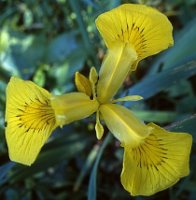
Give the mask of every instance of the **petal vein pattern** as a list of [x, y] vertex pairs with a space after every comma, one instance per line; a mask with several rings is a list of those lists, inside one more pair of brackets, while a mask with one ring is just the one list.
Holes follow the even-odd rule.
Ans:
[[126, 190], [130, 192], [134, 196], [139, 195], [143, 195], [148, 196], [172, 186], [182, 177], [189, 175], [189, 158], [191, 147], [192, 142], [192, 138], [190, 134], [184, 133], [177, 133], [169, 132], [152, 123], [146, 125], [151, 128], [151, 133], [141, 144], [136, 147], [129, 145], [124, 146], [124, 154], [123, 169], [121, 175], [121, 180], [122, 184]]
[[136, 52], [137, 52], [138, 58], [137, 62], [132, 66], [131, 70], [135, 70], [138, 62], [146, 57], [157, 53], [173, 45], [172, 31], [173, 29], [171, 24], [165, 15], [153, 8], [144, 5], [134, 4], [125, 4], [120, 6], [102, 14], [97, 18], [96, 23], [97, 27], [105, 42], [108, 49], [112, 48], [114, 44], [119, 43], [125, 43], [129, 44], [134, 47]]
[[41, 149], [53, 130], [56, 128], [56, 123], [55, 119], [54, 112], [50, 104], [50, 94], [45, 89], [41, 88], [30, 81], [24, 81], [16, 77], [12, 77], [8, 85], [6, 92], [6, 120], [7, 124], [6, 131], [6, 139], [8, 144], [9, 150], [9, 155], [11, 160], [22, 163], [27, 165], [31, 165], [33, 163]]

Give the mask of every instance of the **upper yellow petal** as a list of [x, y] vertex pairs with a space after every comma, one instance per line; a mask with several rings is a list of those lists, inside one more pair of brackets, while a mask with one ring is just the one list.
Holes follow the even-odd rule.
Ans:
[[114, 135], [122, 144], [123, 146], [126, 145], [130, 144], [133, 146], [137, 146], [144, 138], [148, 136], [150, 129], [138, 119], [136, 118], [132, 112], [123, 106], [116, 104], [102, 104], [99, 109], [102, 116], [108, 128]]
[[[135, 48], [136, 53], [137, 51], [138, 58], [137, 62], [146, 57], [157, 53], [167, 48], [173, 44], [172, 30], [172, 26], [166, 16], [154, 8], [139, 4], [125, 4], [120, 6], [102, 14], [96, 19], [96, 25], [106, 44], [109, 49], [113, 47], [117, 42], [124, 43], [128, 43]], [[136, 65], [130, 70], [135, 70]]]
[[177, 133], [169, 132], [152, 123], [146, 125], [151, 128], [151, 133], [141, 144], [136, 147], [132, 147], [131, 145], [124, 146], [124, 150], [123, 169], [121, 175], [121, 180], [122, 184], [126, 190], [130, 192], [130, 194], [134, 196], [139, 195], [143, 195], [148, 196], [172, 186], [182, 177], [189, 175], [189, 159], [192, 141], [192, 135], [185, 133]]
[[38, 86], [30, 81], [24, 81], [16, 77], [12, 77], [7, 87], [6, 94], [6, 114], [5, 119], [7, 123], [6, 132], [6, 138], [8, 146], [9, 152], [9, 156], [12, 161], [18, 162], [27, 165], [31, 165], [35, 160], [42, 147], [52, 132], [56, 127], [56, 123], [54, 113], [50, 103], [50, 98], [51, 94], [44, 89]]
[[51, 103], [53, 110], [54, 108], [56, 119], [56, 123], [60, 126], [62, 126], [70, 123], [87, 117], [97, 111], [99, 105], [97, 101], [94, 99], [95, 100], [91, 100], [89, 96], [84, 93], [77, 92], [73, 92], [64, 95], [54, 96], [51, 97]]

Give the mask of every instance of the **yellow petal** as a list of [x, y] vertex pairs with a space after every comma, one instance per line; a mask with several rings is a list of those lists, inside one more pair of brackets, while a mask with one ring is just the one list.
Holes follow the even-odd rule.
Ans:
[[91, 84], [90, 82], [85, 76], [78, 72], [76, 72], [75, 75], [75, 84], [77, 88], [78, 91], [81, 92], [82, 92], [88, 95], [89, 96], [93, 95], [92, 94]]
[[104, 129], [101, 123], [100, 122], [99, 115], [99, 111], [97, 111], [96, 116], [96, 123], [95, 127], [97, 139], [100, 140], [102, 137], [104, 133]]
[[138, 101], [143, 99], [143, 97], [138, 95], [129, 95], [131, 96], [127, 96], [113, 100], [112, 99], [112, 103], [120, 102], [129, 101]]
[[118, 44], [109, 50], [102, 64], [99, 74], [99, 78], [97, 88], [97, 96], [98, 100], [102, 103], [105, 103], [109, 101], [116, 93], [121, 86], [123, 82], [128, 74], [130, 70], [130, 66], [135, 62], [137, 58], [136, 54], [134, 50], [131, 46], [122, 44]]
[[77, 92], [73, 92], [63, 95], [57, 96], [53, 96], [51, 99], [51, 104], [55, 112], [56, 119], [56, 123], [60, 126], [62, 126], [72, 122], [75, 121], [85, 118], [97, 111], [99, 105], [97, 101], [95, 100], [91, 100], [90, 97], [83, 93]]
[[185, 133], [179, 133], [169, 132], [152, 123], [148, 124], [151, 129], [151, 134], [146, 138], [144, 142], [137, 147], [133, 147], [130, 145], [124, 146], [124, 152], [123, 169], [121, 175], [121, 181], [123, 186], [130, 194], [134, 196], [139, 195], [143, 195], [148, 196], [172, 186], [182, 177], [189, 175], [189, 159], [192, 141], [192, 135]]
[[[163, 50], [168, 48], [169, 46], [173, 45], [172, 30], [173, 29], [171, 24], [166, 16], [154, 8], [139, 4], [124, 4], [120, 6], [102, 14], [96, 19], [96, 25], [106, 44], [109, 49], [117, 42], [129, 43], [134, 47], [136, 52], [137, 52], [138, 58], [137, 62], [146, 57], [157, 53]], [[136, 63], [132, 69], [135, 71]]]
[[7, 123], [6, 132], [6, 138], [8, 146], [9, 152], [9, 156], [12, 161], [18, 162], [27, 165], [31, 165], [35, 160], [42, 147], [52, 132], [56, 127], [54, 112], [51, 106], [50, 102], [50, 98], [51, 94], [44, 89], [38, 86], [30, 81], [24, 81], [16, 77], [12, 77], [7, 87], [6, 94], [6, 114], [5, 119]]
[[103, 104], [105, 105], [101, 105], [99, 109], [102, 116], [108, 128], [120, 142], [121, 142], [123, 146], [126, 145], [130, 144], [134, 146], [138, 145], [146, 136], [148, 136], [150, 129], [138, 119], [134, 116], [132, 112], [123, 106], [116, 104]]

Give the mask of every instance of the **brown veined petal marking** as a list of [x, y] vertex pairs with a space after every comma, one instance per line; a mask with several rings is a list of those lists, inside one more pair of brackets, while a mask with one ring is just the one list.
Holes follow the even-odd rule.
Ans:
[[124, 152], [123, 169], [121, 175], [121, 182], [124, 187], [130, 194], [134, 196], [139, 195], [143, 195], [148, 196], [172, 186], [182, 177], [189, 175], [189, 159], [192, 142], [192, 135], [185, 133], [179, 133], [169, 132], [152, 123], [146, 125], [151, 128], [152, 132], [138, 147], [125, 146]]
[[6, 114], [5, 118], [6, 124], [6, 138], [8, 146], [10, 160], [27, 165], [31, 165], [35, 160], [42, 147], [48, 138], [56, 127], [56, 124], [54, 112], [50, 104], [50, 96], [51, 96], [49, 92], [30, 81], [24, 81], [16, 77], [12, 77], [7, 87], [6, 92]]

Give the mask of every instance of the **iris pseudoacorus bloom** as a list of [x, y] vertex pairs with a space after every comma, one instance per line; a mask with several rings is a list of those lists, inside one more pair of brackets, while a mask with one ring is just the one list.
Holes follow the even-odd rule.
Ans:
[[96, 112], [96, 122], [95, 129], [98, 140], [102, 138], [104, 132], [104, 128], [100, 121], [101, 118], [110, 131], [121, 142], [121, 146], [124, 148], [123, 167], [121, 177], [121, 182], [125, 189], [132, 195], [144, 195], [148, 196], [165, 189], [173, 185], [181, 178], [189, 174], [189, 158], [192, 141], [191, 135], [186, 133], [176, 133], [167, 131], [152, 123], [145, 124], [133, 115], [131, 111], [125, 107], [115, 103], [125, 101], [136, 101], [142, 99], [142, 97], [135, 95], [114, 99], [113, 98], [121, 86], [124, 80], [129, 73], [136, 70], [138, 62], [146, 57], [157, 53], [167, 48], [173, 44], [172, 31], [172, 26], [166, 17], [155, 9], [143, 5], [129, 4], [125, 4], [112, 10], [102, 14], [96, 19], [96, 25], [104, 40], [108, 50], [98, 75], [95, 68], [91, 68], [88, 79], [77, 71], [75, 75], [75, 82], [78, 92], [74, 92], [63, 95], [57, 96], [50, 94], [49, 92], [30, 81], [24, 81], [16, 77], [12, 77], [7, 87], [6, 108], [6, 119], [7, 123], [6, 132], [6, 138], [8, 145], [10, 159], [17, 162], [27, 165], [31, 165], [35, 160], [42, 147], [52, 132], [57, 126], [61, 127], [74, 121], [82, 119]]

